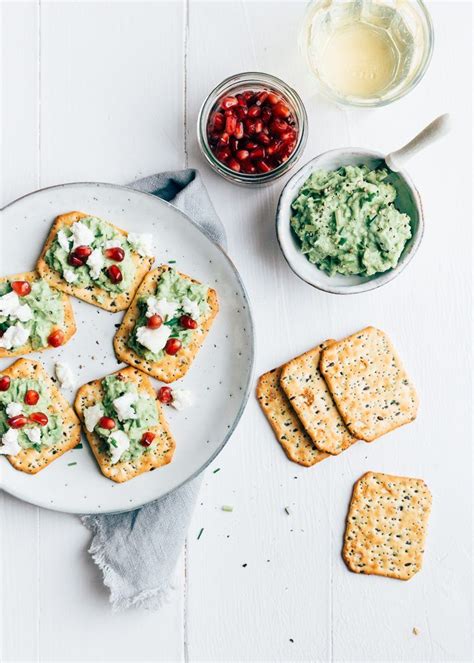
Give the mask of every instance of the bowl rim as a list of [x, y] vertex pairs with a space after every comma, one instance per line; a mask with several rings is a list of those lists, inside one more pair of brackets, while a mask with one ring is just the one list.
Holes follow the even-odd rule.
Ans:
[[[283, 224], [289, 222], [289, 210], [288, 206], [284, 209], [283, 200], [289, 188], [293, 185], [295, 181], [302, 177], [303, 171], [308, 170], [320, 160], [325, 157], [353, 153], [357, 153], [363, 156], [384, 160], [386, 155], [375, 150], [354, 146], [326, 150], [310, 160], [300, 167], [286, 183], [281, 192], [277, 204], [275, 220], [275, 225], [277, 240], [281, 251], [289, 267], [301, 280], [317, 289], [331, 294], [344, 295], [358, 294], [371, 291], [379, 288], [395, 279], [409, 264], [418, 250], [424, 234], [424, 212], [421, 197], [411, 178], [404, 168], [396, 173], [402, 177], [407, 184], [414, 198], [418, 214], [418, 226], [410, 249], [403, 258], [401, 258], [396, 267], [384, 272], [364, 283], [345, 286], [332, 285], [324, 285], [315, 279], [309, 280], [303, 276], [289, 258], [284, 247], [283, 232]], [[322, 271], [314, 264], [315, 275]]]

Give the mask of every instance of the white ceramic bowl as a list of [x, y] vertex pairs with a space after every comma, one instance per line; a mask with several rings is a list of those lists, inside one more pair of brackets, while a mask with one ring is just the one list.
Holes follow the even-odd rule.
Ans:
[[290, 227], [291, 206], [303, 184], [314, 170], [335, 170], [346, 165], [366, 165], [371, 168], [380, 167], [384, 158], [383, 154], [361, 148], [343, 148], [326, 152], [309, 161], [287, 182], [280, 196], [276, 214], [276, 228], [279, 245], [291, 269], [303, 280], [314, 287], [333, 294], [357, 294], [375, 289], [393, 280], [408, 264], [416, 252], [422, 239], [424, 228], [423, 210], [419, 193], [404, 169], [397, 173], [390, 171], [388, 180], [397, 190], [396, 206], [399, 210], [408, 214], [411, 220], [412, 238], [407, 242], [396, 268], [370, 276], [348, 276], [338, 275], [330, 276], [310, 262], [301, 251], [298, 241]]

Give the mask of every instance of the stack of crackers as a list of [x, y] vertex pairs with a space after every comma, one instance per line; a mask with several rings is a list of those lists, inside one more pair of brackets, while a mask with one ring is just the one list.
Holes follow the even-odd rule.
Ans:
[[257, 396], [263, 410], [289, 459], [304, 466], [311, 466], [332, 455], [338, 455], [359, 440], [370, 442], [390, 431], [416, 419], [418, 403], [416, 392], [388, 336], [382, 331], [373, 327], [368, 327], [340, 341], [328, 340], [285, 364], [261, 376], [258, 383]]

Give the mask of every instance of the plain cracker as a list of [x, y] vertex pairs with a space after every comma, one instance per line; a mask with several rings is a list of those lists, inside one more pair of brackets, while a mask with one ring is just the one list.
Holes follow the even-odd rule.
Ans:
[[346, 425], [354, 436], [365, 441], [371, 441], [390, 431], [410, 422], [416, 418], [418, 403], [416, 392], [387, 335], [374, 327], [368, 327], [343, 340], [335, 343], [321, 353], [320, 369], [328, 385], [338, 409]]
[[[133, 349], [128, 346], [128, 341], [139, 316], [139, 309], [138, 302], [141, 297], [155, 294], [158, 282], [162, 274], [170, 268], [164, 265], [149, 272], [143, 280], [114, 338], [114, 347], [117, 358], [132, 366], [136, 367], [152, 376], [166, 383], [170, 383], [184, 376], [189, 369], [204, 341], [219, 310], [219, 307], [216, 290], [208, 289], [208, 297], [209, 313], [198, 329], [194, 331], [189, 344], [182, 347], [176, 355], [166, 355], [157, 362], [150, 361], [138, 355]], [[195, 283], [199, 282], [184, 274], [178, 272], [180, 276]]]
[[[90, 215], [75, 211], [60, 215], [55, 219], [37, 263], [37, 268], [42, 277], [53, 287], [86, 302], [97, 306], [105, 310], [113, 312], [124, 310], [128, 307], [145, 274], [150, 270], [154, 262], [154, 257], [142, 257], [134, 251], [131, 257], [136, 267], [136, 270], [132, 285], [128, 291], [120, 293], [108, 293], [100, 286], [79, 287], [69, 283], [45, 262], [45, 256], [60, 229], [66, 226], [70, 227], [77, 221]], [[128, 232], [110, 223], [106, 222], [124, 237], [128, 237]]]
[[259, 379], [257, 387], [257, 397], [263, 411], [274, 431], [279, 442], [290, 460], [304, 466], [311, 466], [327, 458], [328, 454], [318, 450], [303, 428], [280, 385], [280, 378], [283, 367], [279, 367], [262, 375]]
[[[109, 457], [100, 450], [101, 444], [100, 438], [96, 433], [87, 431], [84, 425], [84, 431], [91, 448], [103, 474], [114, 481], [120, 483], [127, 481], [143, 473], [165, 465], [171, 462], [175, 448], [175, 442], [165, 420], [161, 404], [156, 398], [156, 394], [148, 377], [140, 371], [131, 367], [127, 367], [113, 374], [122, 376], [125, 380], [136, 384], [140, 392], [145, 392], [156, 402], [159, 425], [148, 429], [156, 435], [152, 446], [148, 447], [138, 459], [127, 461], [122, 461], [112, 464]], [[76, 411], [83, 423], [84, 420], [84, 409], [103, 400], [102, 378], [85, 384], [78, 390], [74, 404]]]
[[9, 461], [14, 468], [29, 474], [36, 474], [67, 451], [74, 448], [79, 444], [81, 437], [80, 423], [70, 404], [66, 400], [39, 362], [26, 359], [18, 359], [5, 370], [0, 373], [0, 375], [7, 375], [13, 378], [25, 378], [37, 380], [47, 387], [50, 399], [50, 406], [48, 411], [60, 417], [63, 427], [63, 434], [61, 442], [43, 449], [39, 452], [32, 448], [23, 449], [15, 456], [6, 455]]
[[[62, 328], [65, 336], [62, 346], [69, 341], [76, 331], [76, 325], [72, 305], [70, 299], [67, 294], [61, 293], [61, 299], [64, 311], [64, 320]], [[22, 346], [9, 350], [5, 348], [0, 348], [0, 358], [5, 357], [13, 357], [26, 354], [33, 352], [42, 352], [52, 347], [48, 345], [37, 349], [32, 349], [31, 342]], [[38, 272], [33, 271], [31, 272], [22, 273], [0, 278], [0, 283], [15, 281], [27, 281], [31, 283], [40, 279], [40, 276]]]
[[356, 573], [380, 575], [404, 580], [408, 580], [420, 570], [422, 565], [426, 532], [432, 501], [431, 493], [423, 480], [389, 475], [380, 473], [368, 472], [355, 483], [348, 514], [343, 551], [343, 557], [349, 569]]
[[335, 455], [339, 454], [357, 441], [350, 433], [343, 421], [335, 405], [326, 383], [319, 370], [319, 363], [321, 351], [335, 341], [329, 340], [295, 358], [283, 366], [280, 383], [298, 417], [317, 448], [321, 451]]

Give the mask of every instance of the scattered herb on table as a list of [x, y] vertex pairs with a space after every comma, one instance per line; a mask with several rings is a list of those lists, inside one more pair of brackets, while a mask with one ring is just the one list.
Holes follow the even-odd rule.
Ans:
[[287, 515], [290, 515], [290, 512], [289, 507], [285, 506], [287, 507], [284, 507], [284, 509]]
[[77, 462], [72, 462], [68, 463], [68, 466], [72, 466], [77, 465]]
[[212, 472], [215, 474], [220, 471], [221, 468], [217, 468]]
[[204, 528], [201, 528], [201, 529], [197, 537], [197, 540], [199, 540], [204, 530]]
[[223, 505], [222, 508], [223, 511], [228, 512], [232, 512], [233, 510], [233, 506], [227, 505]]

